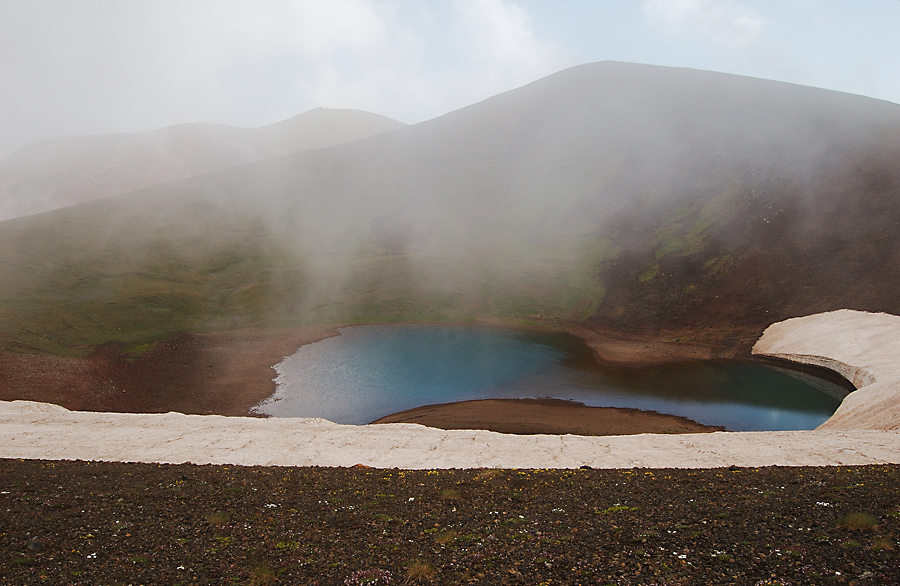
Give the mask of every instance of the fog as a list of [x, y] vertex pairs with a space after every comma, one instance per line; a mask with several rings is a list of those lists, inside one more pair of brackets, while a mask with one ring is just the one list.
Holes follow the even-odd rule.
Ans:
[[254, 129], [199, 123], [177, 125], [147, 132], [52, 138], [35, 142], [0, 161], [0, 220], [30, 215], [141, 189], [280, 155], [355, 141], [368, 136], [403, 126], [400, 122], [378, 115], [360, 111], [318, 108], [274, 124]]
[[299, 1], [245, 2], [237, 0], [162, 1], [149, 3], [91, 0], [75, 3], [58, 0], [9, 0], [0, 4], [0, 158], [34, 141], [57, 136], [144, 131], [182, 123], [223, 123], [243, 127], [257, 127], [277, 122], [317, 107], [362, 109], [409, 123], [431, 118], [540, 77], [573, 63], [559, 55], [552, 45], [533, 38], [528, 17], [513, 3], [496, 0], [432, 4], [413, 1], [342, 0], [331, 2]]
[[830, 0], [778, 2], [646, 0], [642, 2], [614, 3], [573, 0], [564, 6], [545, 0], [476, 0], [441, 2], [410, 0], [273, 0], [261, 3], [238, 0], [157, 1], [81, 0], [5, 0], [0, 8], [0, 159], [39, 139], [74, 135], [145, 131], [178, 124], [203, 122], [253, 128], [277, 122], [317, 107], [364, 109], [410, 124], [430, 119], [577, 64], [610, 59], [727, 72], [838, 90], [900, 102], [900, 81], [897, 76], [899, 2], [880, 2], [857, 5]]
[[598, 63], [569, 69], [518, 89], [422, 123], [388, 129], [356, 141], [264, 159], [138, 191], [0, 223], [2, 335], [34, 348], [56, 350], [116, 339], [129, 345], [176, 331], [398, 321], [478, 321], [661, 336], [706, 335], [710, 328], [736, 329], [749, 338], [777, 319], [840, 307], [900, 312], [894, 292], [900, 177], [900, 105], [856, 96], [724, 74], [618, 63]]

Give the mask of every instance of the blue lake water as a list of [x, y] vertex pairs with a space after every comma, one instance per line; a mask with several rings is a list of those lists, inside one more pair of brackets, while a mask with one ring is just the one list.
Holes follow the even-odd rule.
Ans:
[[847, 391], [838, 384], [749, 361], [729, 360], [695, 361], [649, 367], [616, 367], [598, 363], [589, 347], [573, 335], [503, 328], [445, 325], [400, 324], [346, 327], [339, 330], [342, 335], [304, 346], [277, 366], [277, 392], [253, 410], [277, 417], [321, 417], [340, 423], [363, 424], [398, 411], [426, 405], [474, 399], [548, 397], [577, 400], [591, 406], [630, 407], [684, 416], [705, 424], [723, 426], [732, 431], [813, 429], [830, 417]]

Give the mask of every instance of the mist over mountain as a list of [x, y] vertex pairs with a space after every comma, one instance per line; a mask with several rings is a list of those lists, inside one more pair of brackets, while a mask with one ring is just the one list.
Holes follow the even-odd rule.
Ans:
[[293, 153], [0, 224], [0, 343], [6, 348], [72, 353], [112, 340], [131, 345], [183, 330], [211, 331], [250, 325], [275, 328], [312, 324], [426, 320], [479, 321], [585, 327], [613, 335], [643, 335], [708, 344], [721, 356], [744, 352], [766, 325], [788, 317], [839, 308], [900, 313], [900, 233], [900, 105], [858, 96], [719, 73], [609, 62], [576, 67], [429, 121], [328, 148]]
[[52, 138], [32, 143], [0, 161], [0, 220], [29, 215], [128, 192], [241, 164], [299, 151], [342, 144], [401, 127], [402, 123], [379, 115], [361, 111], [318, 108], [274, 124], [258, 128], [240, 128], [228, 125], [199, 123], [178, 125], [145, 132]]

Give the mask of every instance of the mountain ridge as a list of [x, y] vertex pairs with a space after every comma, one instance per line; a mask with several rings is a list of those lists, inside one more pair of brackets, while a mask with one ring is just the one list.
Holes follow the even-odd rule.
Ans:
[[898, 313], [900, 238], [900, 105], [791, 84], [700, 71], [606, 62], [575, 67], [431, 120], [351, 143], [277, 157], [50, 213], [0, 223], [0, 266], [9, 277], [0, 287], [0, 334], [6, 347], [58, 352], [110, 341], [134, 344], [184, 330], [213, 331], [253, 324], [266, 327], [382, 321], [482, 321], [566, 328], [583, 327], [612, 336], [639, 336], [704, 345], [715, 355], [744, 355], [766, 325], [789, 317], [844, 307]]
[[400, 128], [403, 124], [379, 115], [361, 111], [317, 108], [276, 123], [257, 128], [242, 128], [224, 124], [196, 123], [181, 124], [143, 132], [61, 137], [41, 140], [26, 146], [0, 161], [0, 220], [23, 216], [142, 189], [167, 182], [302, 150], [321, 148], [361, 139], [375, 134]]

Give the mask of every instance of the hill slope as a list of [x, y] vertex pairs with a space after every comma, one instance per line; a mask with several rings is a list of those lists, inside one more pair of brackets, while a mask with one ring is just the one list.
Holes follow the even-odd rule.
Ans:
[[45, 214], [0, 223], [0, 333], [7, 347], [72, 352], [78, 346], [116, 340], [131, 344], [183, 329], [215, 330], [249, 324], [273, 326], [382, 320], [486, 320], [584, 326], [604, 333], [693, 339], [724, 355], [744, 352], [767, 324], [792, 316], [838, 308], [900, 312], [900, 234], [900, 106], [857, 96], [716, 73], [606, 62], [573, 68], [433, 120], [344, 145], [288, 155]]
[[319, 108], [271, 125], [249, 129], [220, 124], [183, 124], [146, 132], [54, 138], [35, 142], [0, 161], [0, 220], [29, 215], [136, 190], [237, 165], [294, 152], [342, 144], [401, 127], [402, 123], [368, 112]]

